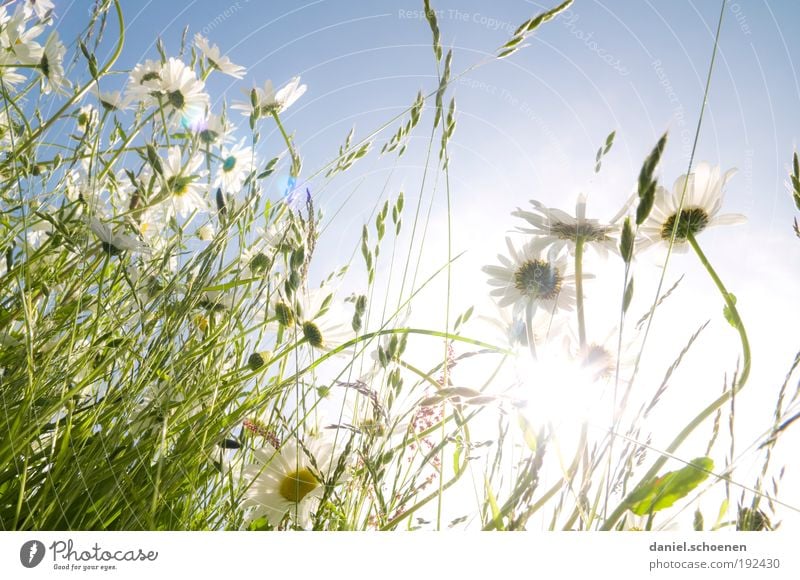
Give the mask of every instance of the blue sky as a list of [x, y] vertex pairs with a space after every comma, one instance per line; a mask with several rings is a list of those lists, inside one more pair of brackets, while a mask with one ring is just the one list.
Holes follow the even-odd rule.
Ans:
[[[579, 192], [588, 193], [591, 217], [610, 218], [632, 191], [641, 163], [662, 132], [671, 131], [660, 173], [665, 187], [687, 169], [721, 2], [709, 0], [577, 0], [569, 12], [542, 27], [522, 50], [507, 60], [489, 62], [463, 76], [452, 88], [458, 104], [458, 126], [451, 147], [454, 247], [469, 253], [457, 275], [462, 284], [482, 283], [479, 267], [502, 248], [504, 233], [516, 225], [508, 213], [531, 198], [571, 211]], [[725, 211], [747, 214], [747, 225], [703, 233], [702, 244], [725, 281], [737, 295], [754, 344], [754, 374], [745, 400], [758, 426], [768, 425], [775, 393], [797, 348], [800, 243], [790, 229], [794, 210], [785, 183], [799, 132], [800, 86], [795, 65], [800, 61], [800, 39], [794, 29], [800, 17], [800, 2], [743, 0], [727, 4], [706, 114], [695, 159], [740, 170], [727, 189]], [[436, 70], [421, 0], [319, 1], [314, 2], [205, 0], [193, 2], [122, 2], [128, 26], [125, 52], [117, 67], [126, 70], [145, 58], [157, 58], [153, 38], [160, 33], [170, 53], [176, 53], [182, 29], [203, 33], [249, 71], [244, 82], [218, 76], [207, 84], [214, 104], [243, 98], [239, 90], [270, 79], [279, 84], [300, 73], [310, 89], [283, 119], [302, 150], [306, 171], [312, 171], [334, 157], [351, 126], [361, 138], [410, 105], [419, 89], [427, 93], [436, 88]], [[709, 280], [688, 255], [671, 261], [667, 282], [687, 273], [681, 295], [657, 323], [651, 364], [668, 365], [698, 323], [714, 318], [698, 354], [679, 394], [709, 400], [719, 392], [724, 374], [733, 370], [737, 349], [736, 336], [721, 318], [721, 302]], [[402, 160], [368, 158], [322, 191], [316, 201], [330, 221], [317, 254], [326, 269], [349, 258], [361, 229], [385, 190], [393, 196], [402, 189], [411, 208], [418, 196], [430, 121], [426, 116]], [[454, 72], [459, 73], [486, 58], [508, 39], [517, 25], [553, 3], [508, 0], [499, 2], [435, 0], [444, 47], [454, 49]], [[441, 180], [437, 188], [428, 243], [432, 257], [444, 258], [446, 216]], [[83, 3], [58, 2], [59, 28], [65, 38], [72, 38], [84, 19]], [[612, 129], [617, 131], [616, 143], [597, 177], [593, 170], [595, 152]], [[282, 148], [278, 136], [265, 130], [262, 155], [272, 157]], [[456, 304], [469, 305], [474, 297], [457, 285]], [[655, 288], [642, 282], [640, 310]], [[800, 488], [800, 478], [790, 470], [785, 488]], [[644, 256], [642, 268], [658, 266], [661, 256]], [[376, 139], [378, 149], [398, 123]], [[601, 322], [601, 313], [589, 311], [589, 321]], [[432, 258], [429, 270], [441, 264]]]

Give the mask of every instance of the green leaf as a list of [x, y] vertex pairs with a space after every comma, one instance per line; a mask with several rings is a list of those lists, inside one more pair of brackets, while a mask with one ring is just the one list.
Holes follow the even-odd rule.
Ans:
[[728, 510], [729, 504], [727, 497], [721, 503], [716, 522], [712, 528], [712, 531], [715, 531], [721, 527], [723, 523]]
[[702, 513], [699, 508], [694, 512], [693, 529], [696, 531], [703, 531], [704, 525], [704, 521]]
[[631, 262], [633, 254], [634, 244], [634, 234], [631, 222], [630, 217], [626, 217], [623, 227], [620, 243], [620, 252], [623, 259], [626, 264]]
[[613, 131], [607, 136], [606, 140], [605, 145], [603, 152], [603, 155], [607, 154], [610, 150], [613, 145], [614, 140], [615, 136], [615, 131]]
[[650, 187], [641, 193], [640, 194], [640, 199], [636, 213], [636, 222], [637, 226], [642, 225], [649, 215], [652, 209], [654, 202], [656, 187], [656, 182], [651, 182]]
[[492, 519], [497, 530], [505, 530], [504, 526], [502, 522], [502, 513], [497, 503], [496, 498], [490, 484], [488, 477], [485, 476], [485, 486], [487, 498], [492, 514]]
[[634, 282], [632, 277], [628, 283], [624, 293], [623, 302], [623, 312], [627, 312], [631, 302], [634, 290]]
[[535, 453], [538, 447], [538, 442], [536, 434], [532, 426], [525, 416], [520, 413], [517, 414], [518, 424], [523, 434], [523, 438], [530, 451]]
[[[732, 327], [737, 328], [738, 326], [733, 312], [726, 303], [723, 309], [723, 313], [725, 318]], [[728, 296], [731, 302], [735, 305], [737, 300], [735, 295], [731, 293], [728, 293]]]
[[270, 160], [267, 164], [265, 168], [262, 172], [258, 174], [257, 179], [262, 179], [269, 176], [273, 173], [278, 162], [278, 158], [277, 157]]
[[677, 501], [685, 497], [707, 479], [710, 471], [714, 468], [713, 461], [707, 457], [693, 459], [690, 464], [680, 470], [668, 472], [662, 476], [654, 478], [642, 484], [629, 494], [625, 501], [631, 511], [635, 514], [641, 516], [652, 514], [672, 506]]

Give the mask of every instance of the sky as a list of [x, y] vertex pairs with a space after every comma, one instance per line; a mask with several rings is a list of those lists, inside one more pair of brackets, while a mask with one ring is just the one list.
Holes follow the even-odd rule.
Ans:
[[[721, 4], [713, 0], [577, 0], [570, 10], [539, 29], [522, 51], [500, 62], [490, 58], [522, 21], [554, 4], [519, 0], [494, 2], [434, 0], [445, 49], [453, 48], [453, 73], [461, 75], [450, 90], [458, 103], [457, 128], [450, 147], [452, 253], [467, 252], [454, 268], [453, 313], [477, 301], [486, 279], [479, 269], [503, 249], [505, 235], [518, 224], [509, 212], [533, 199], [572, 212], [578, 193], [587, 194], [590, 217], [609, 219], [632, 193], [642, 161], [663, 132], [669, 131], [669, 142], [658, 174], [666, 188], [688, 168]], [[795, 63], [800, 61], [800, 40], [793, 27], [800, 16], [799, 2], [743, 0], [726, 4], [708, 101], [694, 160], [739, 170], [728, 186], [723, 211], [747, 215], [747, 225], [704, 232], [699, 241], [730, 290], [735, 293], [753, 345], [753, 375], [739, 402], [741, 441], [752, 441], [769, 424], [776, 393], [798, 348], [800, 243], [790, 228], [795, 211], [785, 183], [799, 134], [800, 87]], [[177, 52], [183, 28], [202, 33], [248, 71], [244, 82], [218, 76], [207, 84], [214, 106], [244, 98], [240, 91], [270, 79], [278, 85], [299, 74], [309, 90], [284, 116], [284, 124], [294, 133], [308, 172], [332, 160], [351, 127], [360, 140], [411, 105], [418, 91], [435, 91], [437, 71], [421, 0], [313, 1], [206, 0], [191, 2], [145, 2], [122, 0], [127, 26], [125, 52], [115, 68], [123, 72], [145, 58], [156, 58], [155, 37], [160, 34], [170, 55]], [[700, 324], [713, 320], [675, 377], [665, 414], [652, 420], [668, 440], [688, 418], [686, 400], [698, 407], [715, 398], [736, 364], [738, 337], [722, 318], [722, 300], [693, 255], [673, 255], [665, 277], [667, 285], [686, 274], [677, 295], [655, 318], [651, 341], [642, 363], [660, 376]], [[316, 253], [321, 275], [350, 258], [364, 224], [383, 200], [405, 191], [407, 212], [420, 194], [430, 122], [429, 115], [412, 137], [408, 152], [401, 159], [371, 156], [317, 192], [314, 199], [325, 216], [323, 237]], [[422, 273], [440, 268], [447, 254], [447, 215], [444, 181], [429, 176], [424, 192], [424, 211], [434, 195]], [[632, 309], [639, 313], [651, 303], [663, 254], [653, 251], [636, 261], [643, 274]], [[618, 288], [589, 287], [588, 324], [603, 336], [609, 323], [604, 303], [618, 304]], [[65, 39], [73, 37], [85, 18], [84, 2], [57, 2], [58, 26]], [[784, 500], [800, 507], [800, 467], [795, 460], [783, 482]], [[443, 288], [439, 282], [423, 294], [431, 327], [440, 319]], [[615, 145], [595, 175], [593, 155], [611, 131], [616, 131]], [[792, 432], [779, 445], [776, 462], [792, 460], [800, 439]], [[275, 131], [265, 131], [263, 158], [274, 156], [282, 146]], [[760, 465], [744, 462], [739, 474], [752, 485]], [[593, 273], [613, 276], [618, 266], [588, 262]], [[113, 38], [114, 23], [109, 23], [108, 37], [97, 53], [101, 63]], [[375, 139], [378, 149], [399, 124], [397, 120]], [[125, 75], [118, 75], [103, 89], [120, 88]], [[800, 519], [783, 509], [787, 522]], [[694, 446], [701, 449], [707, 430]]]

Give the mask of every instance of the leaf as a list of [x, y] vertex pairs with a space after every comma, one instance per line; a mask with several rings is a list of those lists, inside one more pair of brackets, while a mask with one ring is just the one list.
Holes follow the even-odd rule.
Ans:
[[649, 188], [640, 195], [640, 199], [636, 213], [636, 225], [640, 226], [645, 222], [651, 211], [654, 204], [655, 193], [656, 189], [656, 183], [652, 182]]
[[[725, 318], [732, 327], [738, 328], [738, 325], [736, 321], [736, 318], [733, 312], [726, 303], [723, 309], [723, 313]], [[732, 293], [728, 293], [728, 297], [734, 306], [736, 303], [736, 296]]]
[[627, 312], [631, 302], [634, 290], [634, 281], [632, 277], [628, 283], [624, 294], [623, 301], [623, 312]]
[[525, 416], [518, 412], [517, 416], [519, 428], [522, 430], [523, 438], [530, 451], [535, 453], [538, 447], [538, 440], [532, 426]]
[[540, 14], [526, 21], [516, 29], [511, 39], [498, 49], [497, 59], [502, 59], [512, 54], [522, 47], [521, 43], [542, 24], [554, 18], [569, 7], [574, 0], [565, 0], [561, 4], [550, 10]]
[[706, 480], [714, 465], [712, 460], [706, 456], [692, 460], [690, 464], [679, 470], [668, 472], [662, 476], [654, 478], [644, 483], [628, 495], [625, 502], [633, 513], [640, 516], [652, 514], [672, 506], [675, 502], [685, 497]]
[[257, 179], [262, 179], [272, 174], [274, 171], [278, 161], [277, 157], [270, 160], [267, 164], [265, 168], [262, 172], [258, 174]]
[[633, 254], [634, 244], [634, 235], [630, 217], [626, 217], [623, 227], [620, 243], [620, 252], [623, 259], [626, 264], [631, 262]]
[[729, 505], [728, 499], [726, 498], [721, 503], [716, 522], [712, 528], [712, 531], [719, 529], [723, 523], [725, 517], [727, 513]]
[[492, 519], [496, 529], [501, 531], [505, 529], [502, 520], [502, 513], [497, 503], [496, 498], [490, 484], [488, 477], [485, 476], [485, 486], [487, 498], [492, 514]]
[[704, 525], [704, 521], [702, 513], [699, 508], [694, 512], [693, 529], [696, 531], [703, 531]]
[[606, 137], [605, 147], [603, 151], [603, 155], [607, 154], [610, 150], [613, 145], [615, 136], [615, 131], [613, 131]]

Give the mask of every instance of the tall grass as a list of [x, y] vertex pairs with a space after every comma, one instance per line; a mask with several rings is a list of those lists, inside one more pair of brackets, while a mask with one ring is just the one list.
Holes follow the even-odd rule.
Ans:
[[[635, 200], [608, 224], [546, 210], [513, 212], [537, 226], [518, 221], [524, 248], [509, 269], [510, 283], [499, 288], [500, 313], [453, 312], [454, 212], [448, 148], [459, 118], [452, 86], [461, 75], [522, 50], [526, 39], [572, 4], [569, 0], [524, 22], [493, 56], [455, 73], [453, 51], [444, 52], [435, 11], [424, 1], [438, 75], [438, 86], [423, 88], [407, 109], [358, 140], [350, 133], [325, 165], [308, 170], [283, 113], [304, 91], [298, 78], [278, 90], [254, 89], [244, 103], [211, 111], [203, 82], [211, 75], [240, 73], [231, 63], [202, 49], [202, 40], [182, 47], [180, 58], [160, 53], [132, 71], [122, 96], [100, 92], [124, 47], [126, 22], [118, 0], [97, 2], [70, 66], [57, 42], [25, 41], [29, 54], [4, 44], [0, 125], [0, 251], [0, 521], [2, 529], [205, 530], [248, 529], [380, 530], [463, 527], [478, 529], [656, 529], [711, 489], [725, 488], [724, 505], [709, 523], [698, 510], [695, 529], [771, 529], [780, 478], [771, 476], [772, 449], [797, 418], [798, 392], [789, 393], [798, 359], [790, 367], [762, 441], [718, 451], [723, 416], [733, 425], [735, 399], [751, 371], [750, 346], [735, 300], [696, 239], [707, 223], [690, 222], [691, 182], [686, 179], [675, 216], [659, 239], [646, 238], [664, 200], [657, 176], [666, 134], [644, 158]], [[700, 407], [664, 450], [654, 447], [647, 421], [706, 324], [691, 330], [654, 395], [635, 382], [652, 318], [677, 286], [657, 294], [638, 323], [631, 319], [636, 255], [655, 243], [690, 246], [725, 302], [725, 316], [742, 340], [740, 364], [717, 399]], [[427, 131], [425, 172], [416, 197], [390, 191], [388, 179], [359, 243], [342, 266], [320, 275], [315, 251], [333, 221], [323, 223], [317, 194], [370, 157], [403, 156], [414, 134]], [[586, 323], [583, 284], [601, 246], [624, 266], [618, 327], [606, 344], [593, 342]], [[446, 257], [426, 279], [426, 249], [434, 192], [447, 206]], [[443, 328], [407, 324], [428, 287], [442, 282]], [[528, 411], [550, 404], [544, 387], [566, 393], [578, 426], [566, 433], [554, 420]], [[706, 455], [689, 459], [680, 456], [681, 443], [701, 425], [712, 430]], [[744, 453], [764, 455], [759, 479], [751, 487], [731, 475]], [[49, 26], [50, 17], [21, 2], [13, 27]], [[113, 28], [119, 39], [109, 61], [98, 64], [92, 51]], [[354, 274], [365, 281], [361, 290], [345, 295], [342, 282]], [[261, 134], [275, 129], [282, 138], [280, 148], [263, 144]], [[613, 132], [598, 151], [596, 172], [614, 144]], [[479, 321], [489, 314], [498, 333], [493, 337]], [[800, 201], [800, 176], [795, 155], [794, 196]], [[604, 427], [583, 416], [588, 406]], [[724, 470], [711, 458], [725, 453]]]

